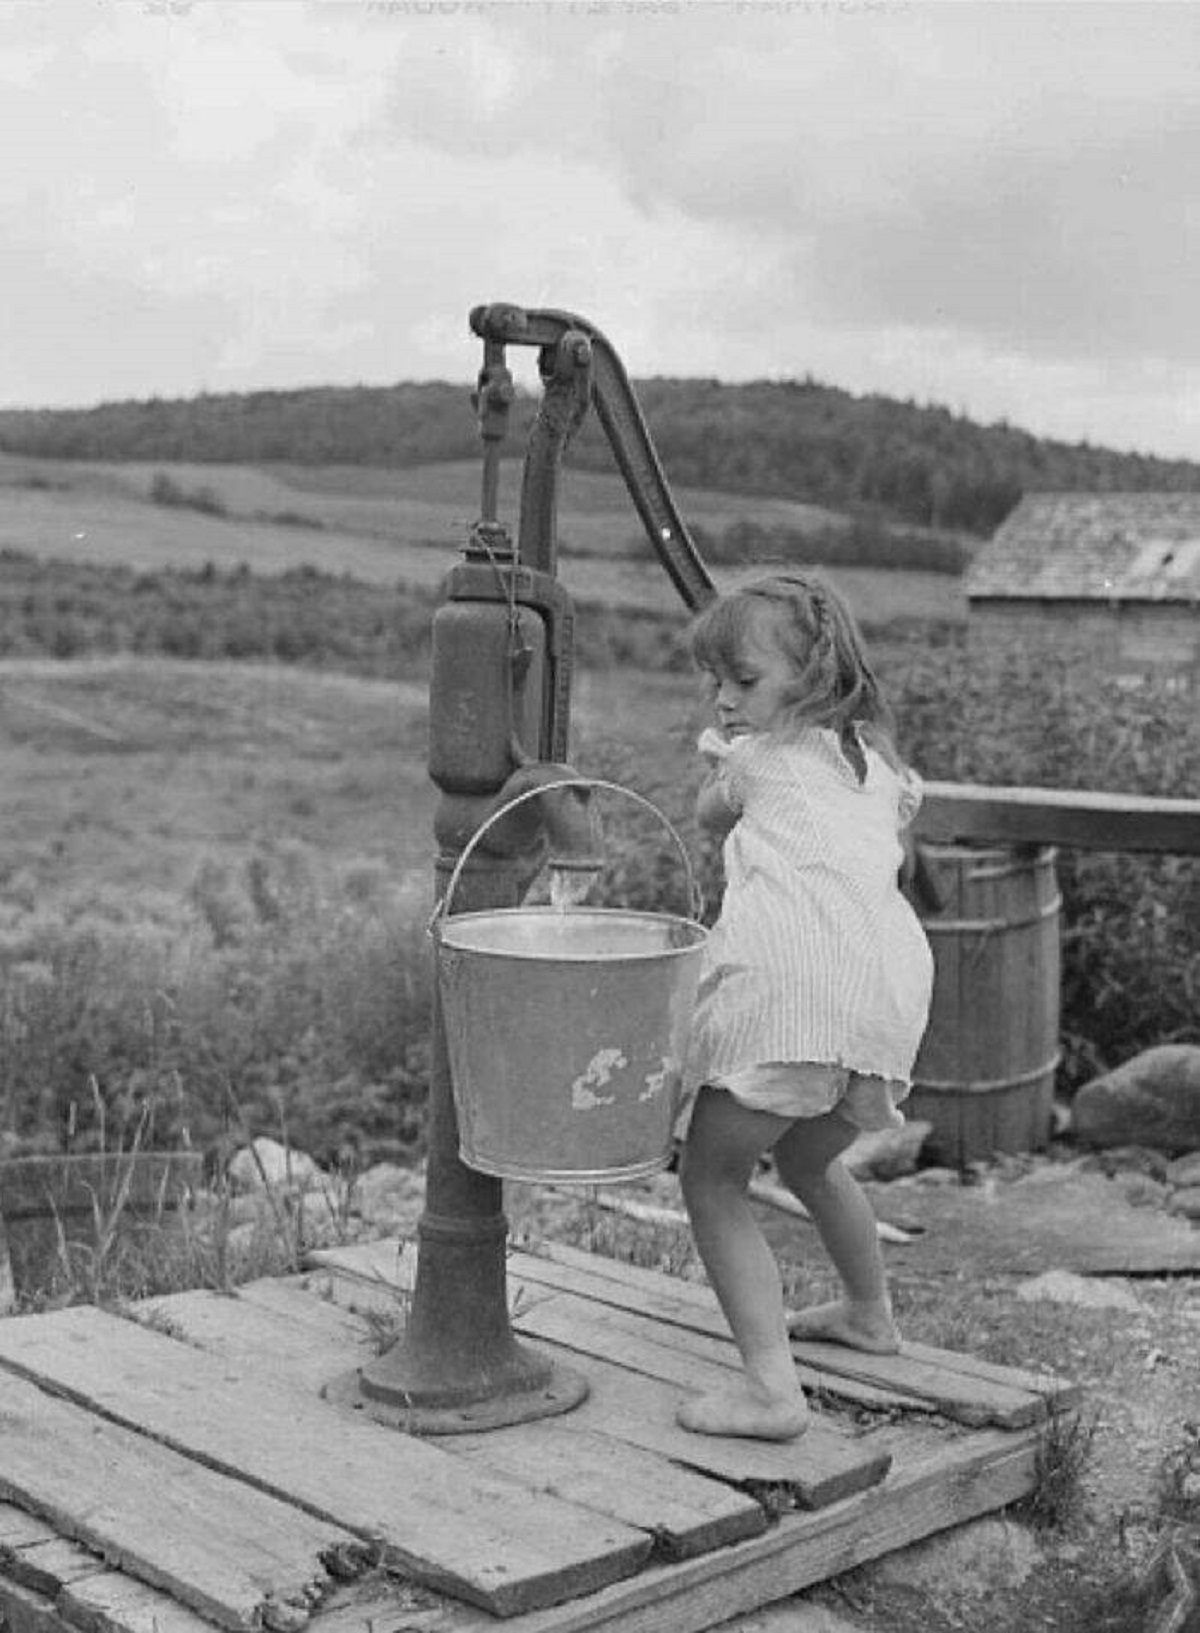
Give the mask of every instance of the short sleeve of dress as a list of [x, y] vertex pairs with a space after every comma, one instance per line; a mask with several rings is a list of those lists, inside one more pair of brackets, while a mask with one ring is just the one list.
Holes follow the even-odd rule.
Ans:
[[898, 822], [901, 829], [909, 827], [919, 811], [924, 795], [924, 784], [918, 773], [910, 767], [905, 766], [899, 774]]

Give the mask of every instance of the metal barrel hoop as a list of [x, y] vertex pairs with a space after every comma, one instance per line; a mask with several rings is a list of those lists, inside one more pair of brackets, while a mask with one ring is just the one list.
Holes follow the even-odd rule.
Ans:
[[703, 897], [687, 850], [677, 830], [661, 810], [648, 798], [622, 785], [601, 779], [584, 777], [573, 777], [554, 780], [523, 791], [509, 800], [490, 815], [477, 829], [459, 855], [445, 890], [435, 905], [427, 926], [428, 933], [437, 941], [441, 924], [449, 915], [450, 903], [462, 873], [472, 853], [489, 829], [518, 807], [546, 793], [569, 788], [588, 788], [622, 795], [638, 804], [655, 816], [667, 831], [679, 854], [685, 874], [690, 915], [697, 921], [702, 920]]

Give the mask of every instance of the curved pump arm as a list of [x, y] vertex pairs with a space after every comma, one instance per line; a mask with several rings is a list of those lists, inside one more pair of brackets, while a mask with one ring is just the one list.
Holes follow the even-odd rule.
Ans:
[[502, 303], [476, 307], [470, 314], [471, 330], [486, 342], [556, 348], [568, 334], [586, 338], [591, 354], [591, 400], [651, 545], [689, 610], [698, 610], [714, 598], [717, 590], [677, 509], [626, 372], [610, 342], [593, 324], [574, 314], [552, 310], [528, 310]]

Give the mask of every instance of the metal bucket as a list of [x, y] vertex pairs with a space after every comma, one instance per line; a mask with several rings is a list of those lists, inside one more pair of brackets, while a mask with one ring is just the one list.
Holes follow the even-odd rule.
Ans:
[[[702, 949], [708, 932], [694, 917], [615, 909], [525, 907], [445, 916], [460, 870], [488, 826], [538, 790], [530, 790], [505, 806], [478, 830], [464, 851], [431, 923], [462, 1160], [481, 1173], [514, 1180], [595, 1184], [621, 1181], [656, 1172], [669, 1162]], [[694, 909], [699, 897], [683, 843], [657, 807], [630, 790], [589, 778], [552, 785], [603, 788], [635, 799], [660, 818], [681, 850]]]

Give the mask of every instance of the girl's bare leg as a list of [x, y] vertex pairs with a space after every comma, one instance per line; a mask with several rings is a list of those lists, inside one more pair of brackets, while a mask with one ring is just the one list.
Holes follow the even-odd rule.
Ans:
[[702, 1433], [787, 1440], [803, 1432], [809, 1412], [795, 1370], [784, 1314], [781, 1286], [774, 1255], [756, 1223], [746, 1193], [756, 1160], [788, 1128], [788, 1120], [742, 1107], [726, 1092], [704, 1087], [693, 1110], [681, 1168], [681, 1183], [697, 1247], [740, 1352], [744, 1373], [726, 1388], [692, 1397], [681, 1406], [678, 1416], [683, 1427]]
[[895, 1353], [900, 1347], [900, 1336], [893, 1317], [873, 1210], [866, 1196], [839, 1157], [856, 1135], [855, 1127], [835, 1113], [795, 1122], [773, 1148], [773, 1157], [781, 1180], [806, 1205], [844, 1287], [844, 1298], [787, 1315], [787, 1328], [796, 1337], [829, 1340], [876, 1353]]

